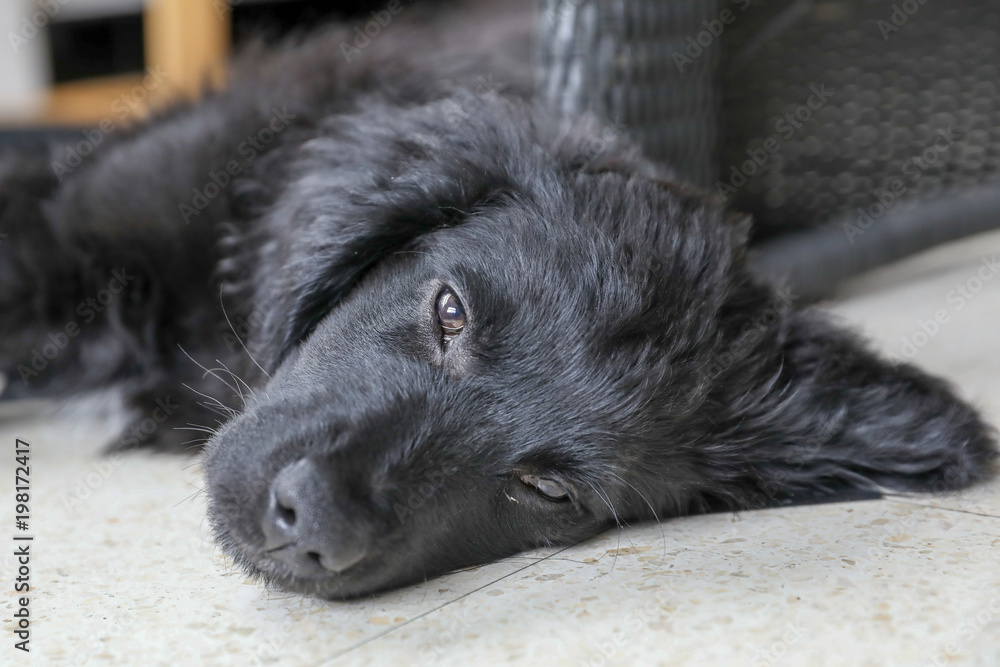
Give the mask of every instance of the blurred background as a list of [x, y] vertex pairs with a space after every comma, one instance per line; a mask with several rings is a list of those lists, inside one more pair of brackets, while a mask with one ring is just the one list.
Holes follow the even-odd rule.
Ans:
[[[641, 144], [649, 156], [673, 166], [680, 178], [713, 192], [732, 209], [752, 214], [763, 270], [792, 280], [804, 298], [821, 298], [843, 279], [938, 244], [1000, 227], [1000, 3], [990, 0], [537, 0], [525, 4], [537, 13], [536, 80], [541, 101], [568, 116], [590, 111], [604, 123], [603, 140], [626, 135]], [[196, 97], [207, 82], [223, 82], [227, 57], [253, 34], [275, 40], [293, 30], [308, 30], [328, 20], [348, 21], [362, 31], [391, 0], [5, 0], [0, 6], [0, 113], [0, 146], [38, 142], [30, 128], [70, 128], [46, 135], [68, 150], [87, 137], [80, 130], [104, 125], [103, 134], [136, 122], [171, 99]], [[396, 0], [405, 11], [436, 0]]]
[[0, 4], [0, 31], [6, 43], [0, 50], [0, 119], [3, 126], [60, 125], [94, 126], [107, 117], [115, 120], [126, 107], [132, 119], [141, 118], [150, 106], [178, 95], [195, 96], [206, 79], [220, 81], [229, 52], [250, 34], [277, 38], [298, 26], [315, 26], [325, 19], [350, 19], [380, 4], [364, 0], [325, 2], [295, 0], [6, 0]]

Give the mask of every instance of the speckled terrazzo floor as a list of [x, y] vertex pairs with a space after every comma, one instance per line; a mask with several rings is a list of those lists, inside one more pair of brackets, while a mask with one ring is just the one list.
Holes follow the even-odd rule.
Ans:
[[[1000, 482], [952, 497], [892, 497], [882, 500], [686, 518], [609, 533], [571, 549], [538, 551], [361, 602], [327, 603], [268, 591], [234, 571], [212, 545], [204, 519], [198, 465], [169, 456], [136, 455], [110, 461], [97, 456], [114, 427], [95, 417], [12, 414], [0, 415], [2, 566], [0, 665], [22, 661], [12, 647], [12, 502], [13, 443], [16, 436], [31, 440], [34, 541], [31, 661], [36, 664], [235, 665], [646, 665], [1000, 665]], [[949, 320], [917, 350], [914, 362], [952, 379], [1000, 425], [1000, 278], [989, 281], [960, 309], [947, 296], [974, 276], [984, 256], [1000, 251], [1000, 235], [990, 235], [940, 250], [873, 275], [846, 289], [848, 298], [833, 308], [869, 333], [887, 353], [899, 355], [923, 322], [944, 309]]]

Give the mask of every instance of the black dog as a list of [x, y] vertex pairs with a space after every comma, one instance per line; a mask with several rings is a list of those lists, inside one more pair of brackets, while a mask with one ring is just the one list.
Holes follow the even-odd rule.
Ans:
[[[708, 197], [680, 186], [624, 142], [605, 145], [593, 124], [556, 121], [531, 104], [520, 13], [489, 18], [402, 21], [360, 50], [350, 28], [336, 28], [269, 54], [249, 53], [235, 67], [230, 88], [107, 142], [70, 173], [53, 169], [54, 156], [8, 156], [0, 166], [4, 242], [0, 246], [0, 360], [12, 396], [70, 391], [123, 382], [140, 417], [168, 404], [173, 425], [210, 423], [219, 411], [228, 419], [210, 441], [204, 460], [213, 526], [224, 549], [247, 570], [288, 589], [335, 598], [371, 593], [537, 546], [577, 542], [619, 522], [662, 518], [714, 508], [756, 507], [798, 490], [881, 486], [920, 491], [958, 489], [988, 476], [995, 453], [991, 430], [947, 385], [913, 368], [881, 360], [853, 335], [752, 277], [745, 260], [746, 222], [723, 213]], [[184, 432], [162, 429], [124, 439], [180, 448]]]

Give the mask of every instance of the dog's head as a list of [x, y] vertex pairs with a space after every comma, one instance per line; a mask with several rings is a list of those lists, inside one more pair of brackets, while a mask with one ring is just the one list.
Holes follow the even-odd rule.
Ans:
[[712, 393], [727, 374], [718, 354], [746, 333], [744, 314], [775, 305], [773, 294], [746, 277], [741, 258], [746, 229], [730, 223], [704, 198], [659, 181], [641, 158], [593, 133], [550, 126], [529, 110], [491, 98], [478, 100], [474, 113], [448, 113], [469, 103], [460, 99], [401, 112], [373, 107], [362, 117], [340, 118], [326, 133], [303, 147], [286, 190], [267, 216], [269, 242], [260, 246], [261, 297], [277, 303], [254, 341], [273, 377], [211, 443], [205, 462], [215, 528], [222, 544], [244, 567], [284, 587], [328, 597], [348, 597], [392, 587], [537, 546], [577, 542], [620, 520], [675, 515], [718, 489], [719, 468], [730, 464], [706, 451], [704, 433], [721, 426]]

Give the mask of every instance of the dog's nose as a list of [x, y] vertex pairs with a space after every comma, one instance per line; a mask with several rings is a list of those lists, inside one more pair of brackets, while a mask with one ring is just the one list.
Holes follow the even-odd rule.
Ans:
[[294, 575], [313, 578], [341, 572], [362, 560], [368, 551], [368, 540], [363, 532], [347, 520], [339, 503], [344, 503], [347, 499], [338, 497], [335, 481], [309, 456], [281, 470], [271, 485], [268, 504], [262, 519], [262, 528], [265, 539], [265, 549], [271, 557], [282, 562], [289, 567]]

